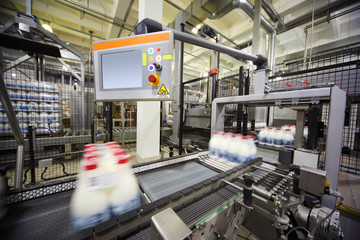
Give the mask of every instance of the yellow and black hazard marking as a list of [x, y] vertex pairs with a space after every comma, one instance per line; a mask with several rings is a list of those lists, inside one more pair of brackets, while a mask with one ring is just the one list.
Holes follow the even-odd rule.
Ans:
[[164, 94], [169, 94], [169, 93], [164, 84], [163, 83], [157, 94], [159, 95]]

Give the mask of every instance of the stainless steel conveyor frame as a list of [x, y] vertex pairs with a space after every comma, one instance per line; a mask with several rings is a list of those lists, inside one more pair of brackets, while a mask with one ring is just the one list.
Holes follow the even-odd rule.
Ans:
[[[301, 108], [303, 106], [308, 106], [312, 104], [317, 104], [321, 101], [329, 101], [328, 129], [327, 132], [325, 159], [325, 169], [328, 174], [328, 181], [332, 189], [336, 189], [338, 184], [339, 160], [341, 156], [342, 134], [345, 114], [346, 96], [346, 92], [335, 86], [332, 87], [318, 88], [292, 91], [263, 94], [255, 94], [243, 96], [234, 96], [214, 99], [212, 104], [211, 127], [211, 131], [221, 131], [224, 129], [225, 111], [225, 105], [228, 104], [238, 103], [255, 106], [280, 106]], [[333, 208], [335, 205], [335, 199], [328, 196], [324, 196], [323, 203], [326, 207]], [[299, 132], [303, 131], [304, 114], [303, 116], [303, 109], [297, 117], [297, 123], [301, 128], [297, 128]]]

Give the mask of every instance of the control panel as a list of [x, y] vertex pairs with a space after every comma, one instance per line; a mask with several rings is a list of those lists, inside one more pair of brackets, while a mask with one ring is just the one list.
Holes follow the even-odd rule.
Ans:
[[95, 97], [97, 101], [135, 100], [147, 101], [164, 100], [171, 100], [171, 78], [173, 53], [173, 36], [171, 31], [165, 31], [163, 32], [153, 33], [134, 36], [97, 42], [93, 43], [94, 67]]

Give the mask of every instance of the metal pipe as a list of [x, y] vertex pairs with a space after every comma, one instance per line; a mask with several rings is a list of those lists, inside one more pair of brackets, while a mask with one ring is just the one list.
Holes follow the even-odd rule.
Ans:
[[307, 47], [308, 29], [314, 26], [321, 25], [319, 24], [325, 23], [344, 15], [348, 14], [352, 12], [360, 9], [360, 6], [356, 6], [356, 7], [349, 9], [337, 14], [331, 16], [324, 19], [308, 25], [304, 27], [305, 37], [305, 44], [304, 57], [303, 70], [306, 70], [307, 56]]
[[287, 178], [291, 180], [293, 179], [292, 177], [278, 173], [274, 171], [270, 170], [266, 168], [260, 167], [255, 165], [252, 167], [258, 168], [256, 169], [260, 169], [267, 172], [280, 176], [284, 178]]
[[[182, 135], [183, 129], [183, 125], [184, 105], [184, 91], [183, 74], [184, 48], [184, 42], [181, 42], [179, 48], [179, 54], [180, 52], [179, 61], [180, 65], [179, 66], [179, 82], [180, 86], [179, 91], [179, 120], [180, 118], [179, 127], [178, 137], [179, 141], [178, 143], [179, 151], [179, 155], [182, 155], [183, 143], [183, 133]], [[180, 25], [181, 31], [177, 31], [183, 34], [185, 27], [184, 23]]]
[[32, 0], [26, 0], [26, 15], [31, 16], [32, 16]]
[[275, 55], [276, 39], [276, 31], [274, 31], [271, 36], [271, 42], [270, 59], [270, 68], [272, 71], [272, 75], [274, 75], [275, 67]]
[[177, 40], [195, 45], [213, 50], [220, 52], [225, 53], [239, 60], [247, 60], [251, 61], [260, 68], [264, 68], [267, 67], [267, 58], [261, 55], [255, 55], [249, 54], [233, 48], [217, 43], [212, 42], [201, 37], [190, 34], [177, 30], [167, 27], [163, 26], [159, 23], [151, 19], [144, 19], [138, 23], [134, 30], [135, 34], [141, 34], [162, 31], [162, 30], [167, 31], [172, 31], [174, 35], [175, 40]]
[[[331, 2], [325, 6], [315, 10], [314, 15], [315, 19], [328, 15], [331, 12], [336, 11], [340, 9], [342, 9], [350, 5], [355, 1], [352, 0], [336, 0], [338, 1]], [[285, 32], [294, 28], [302, 25], [312, 20], [312, 12], [309, 12], [287, 23], [286, 22], [285, 28], [278, 30], [278, 34]]]
[[273, 22], [278, 24], [278, 28], [283, 28], [285, 25], [281, 17], [277, 12], [275, 8], [273, 7], [272, 3], [268, 0], [262, 0], [262, 7], [264, 10], [268, 15]]
[[[222, 17], [231, 11], [236, 8], [240, 8], [241, 9], [252, 19], [254, 19], [255, 12], [254, 11], [254, 6], [249, 2], [245, 0], [233, 0], [233, 3], [228, 5], [222, 10], [217, 13], [214, 13], [207, 18], [212, 19], [218, 19]], [[266, 32], [271, 33], [275, 31], [275, 27], [268, 21], [267, 21], [265, 17], [261, 15], [260, 18], [261, 25], [265, 30]]]
[[163, 27], [163, 30], [169, 30], [173, 31], [174, 37], [177, 40], [189, 43], [195, 45], [224, 53], [229, 55], [237, 59], [242, 59], [251, 61], [260, 68], [263, 68], [267, 66], [267, 58], [261, 55], [255, 55], [247, 53], [227, 46], [209, 41], [180, 31], [165, 27]]
[[[243, 191], [243, 188], [226, 180], [223, 179], [222, 181], [227, 184], [241, 191]], [[266, 204], [268, 203], [268, 201], [262, 197], [258, 195], [254, 194], [252, 194], [253, 197], [258, 200], [261, 201]]]
[[[120, 19], [111, 17], [107, 15], [95, 10], [78, 3], [70, 0], [64, 0], [67, 2], [65, 2], [58, 0], [54, 0], [57, 2], [63, 5], [71, 8], [83, 13], [84, 12], [89, 15], [91, 16], [110, 23], [120, 27], [124, 26], [124, 28], [128, 30], [128, 31], [132, 31], [134, 27], [134, 26], [131, 25], [127, 23]], [[130, 28], [131, 29], [126, 28], [125, 26], [126, 26]], [[104, 18], [102, 18], [98, 17], [100, 16]]]
[[[220, 11], [209, 16], [209, 19], [218, 19], [229, 13], [231, 11], [236, 8], [240, 8], [241, 9], [252, 19], [254, 19], [254, 6], [249, 2], [245, 0], [234, 0], [232, 4], [227, 5], [225, 8]], [[271, 33], [275, 31], [275, 27], [268, 21], [267, 21], [265, 17], [261, 15], [260, 17], [261, 19], [261, 24], [262, 26], [267, 32]]]

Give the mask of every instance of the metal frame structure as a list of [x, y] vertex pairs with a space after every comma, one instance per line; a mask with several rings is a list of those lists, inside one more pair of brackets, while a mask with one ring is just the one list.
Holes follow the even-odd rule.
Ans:
[[[329, 101], [330, 108], [328, 117], [329, 121], [326, 143], [327, 143], [326, 152], [325, 169], [328, 174], [328, 181], [333, 189], [336, 189], [338, 184], [338, 175], [340, 167], [339, 162], [341, 156], [342, 140], [342, 133], [345, 115], [346, 93], [336, 86], [332, 87], [282, 92], [263, 94], [256, 94], [244, 96], [236, 96], [221, 98], [216, 98], [212, 104], [211, 131], [221, 131], [224, 129], [225, 109], [225, 105], [228, 104], [238, 103], [259, 106], [264, 106], [275, 105], [287, 107], [293, 106], [302, 107], [318, 103], [321, 101]], [[332, 208], [335, 206], [335, 200], [324, 196], [323, 202], [325, 206]], [[300, 111], [298, 118], [304, 121], [302, 111]], [[303, 130], [301, 124], [299, 132]]]
[[[176, 29], [162, 26], [161, 24], [151, 19], [147, 18], [138, 23], [134, 31], [136, 35], [139, 34], [143, 34], [161, 31], [172, 31], [175, 40], [178, 40], [175, 45], [176, 55], [176, 81], [180, 82], [173, 85], [179, 84], [179, 95], [173, 97], [178, 101], [178, 104], [173, 104], [175, 111], [179, 110], [179, 115], [174, 116], [174, 122], [172, 140], [178, 140], [179, 153], [182, 154], [182, 147], [183, 143], [182, 136], [183, 99], [182, 77], [183, 67], [183, 44], [184, 42], [209, 49], [229, 55], [239, 60], [247, 60], [251, 61], [256, 65], [258, 69], [263, 69], [267, 68], [268, 62], [267, 58], [261, 55], [254, 55], [217, 43], [210, 41], [199, 36], [195, 36], [184, 32], [184, 23], [185, 17], [183, 12], [180, 12], [177, 17], [176, 24], [177, 24]], [[256, 75], [262, 71], [256, 71], [255, 74]], [[265, 84], [267, 81], [267, 74], [265, 80]], [[264, 91], [264, 89], [257, 89], [260, 91]]]

